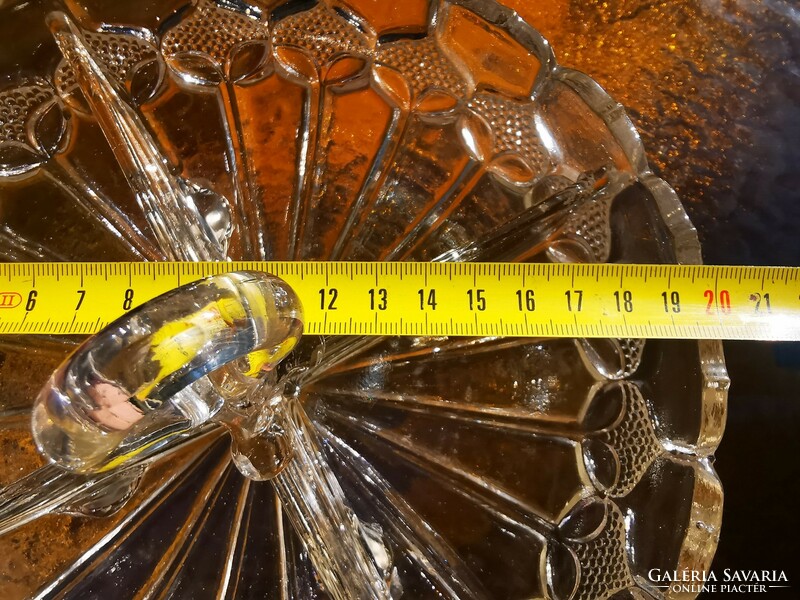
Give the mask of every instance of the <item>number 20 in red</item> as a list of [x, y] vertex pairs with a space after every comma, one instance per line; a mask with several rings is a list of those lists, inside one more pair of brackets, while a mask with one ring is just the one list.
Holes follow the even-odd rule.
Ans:
[[[727, 314], [731, 312], [731, 298], [729, 290], [721, 290], [718, 295], [717, 304], [718, 308], [722, 313]], [[709, 289], [704, 292], [704, 296], [707, 301], [706, 312], [711, 314], [715, 299], [715, 295], [714, 291]]]

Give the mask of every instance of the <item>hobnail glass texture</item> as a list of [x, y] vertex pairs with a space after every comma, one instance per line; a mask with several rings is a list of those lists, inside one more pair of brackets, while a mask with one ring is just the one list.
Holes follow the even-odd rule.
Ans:
[[[708, 569], [719, 537], [723, 491], [711, 464], [724, 427], [728, 381], [719, 342], [502, 338], [301, 338], [302, 313], [283, 284], [262, 274], [243, 273], [174, 292], [123, 317], [116, 327], [84, 341], [68, 336], [0, 338], [0, 594], [5, 598], [383, 598], [582, 599], [670, 597], [648, 580], [647, 572]], [[225, 260], [240, 259], [698, 263], [698, 239], [674, 191], [650, 171], [636, 131], [622, 108], [586, 75], [558, 66], [546, 41], [516, 14], [491, 0], [320, 0], [247, 4], [239, 0], [6, 2], [0, 11], [0, 253], [5, 261]], [[153, 357], [177, 346], [187, 359], [168, 368]]]

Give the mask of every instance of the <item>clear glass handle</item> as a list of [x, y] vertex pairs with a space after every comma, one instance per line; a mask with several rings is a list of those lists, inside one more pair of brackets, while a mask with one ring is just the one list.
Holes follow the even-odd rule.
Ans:
[[[232, 414], [241, 422], [243, 409], [236, 401], [263, 382], [265, 372], [270, 372], [296, 344], [302, 333], [302, 310], [298, 298], [283, 280], [257, 272], [236, 272], [208, 278], [179, 288], [142, 305], [90, 338], [57, 369], [37, 398], [33, 413], [33, 436], [40, 451], [57, 465], [78, 472], [98, 472], [155, 452], [173, 439], [216, 417], [225, 425]], [[215, 372], [212, 380], [204, 376]]]
[[[226, 427], [231, 435], [232, 461], [243, 474], [253, 480], [271, 479], [290, 520], [300, 532], [325, 588], [337, 600], [366, 599], [383, 600], [390, 597], [388, 586], [373, 557], [360, 525], [316, 440], [315, 433], [296, 397], [284, 390], [292, 381], [268, 376], [296, 344], [302, 332], [302, 311], [298, 298], [283, 280], [258, 272], [237, 272], [208, 278], [177, 289], [144, 304], [89, 339], [57, 369], [37, 398], [33, 413], [33, 436], [40, 451], [58, 466], [81, 473], [97, 473], [138, 461], [212, 420]], [[111, 490], [123, 490], [116, 478], [127, 471], [114, 472]]]

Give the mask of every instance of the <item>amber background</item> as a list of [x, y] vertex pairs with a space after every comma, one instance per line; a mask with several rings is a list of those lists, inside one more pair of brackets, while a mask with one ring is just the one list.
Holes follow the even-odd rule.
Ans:
[[[664, 1], [628, 0], [503, 0], [536, 26], [550, 40], [560, 63], [589, 73], [626, 107], [640, 131], [653, 169], [677, 189], [700, 235], [706, 263], [800, 266], [800, 11], [795, 0], [686, 0]], [[797, 564], [800, 512], [796, 508], [800, 486], [800, 344], [725, 343], [725, 351], [732, 382], [727, 430], [715, 463], [726, 490], [723, 528], [714, 568], [785, 570], [792, 586], [787, 590], [772, 590], [767, 597], [799, 597], [800, 571]]]

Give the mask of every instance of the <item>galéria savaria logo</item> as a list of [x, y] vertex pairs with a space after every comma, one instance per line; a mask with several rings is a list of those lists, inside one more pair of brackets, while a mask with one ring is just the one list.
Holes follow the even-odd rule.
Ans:
[[764, 593], [782, 588], [789, 588], [790, 584], [784, 571], [774, 570], [745, 570], [725, 569], [721, 572], [688, 570], [678, 571], [669, 571], [655, 568], [648, 571], [648, 579], [658, 588], [671, 594], [728, 593], [741, 594]]

